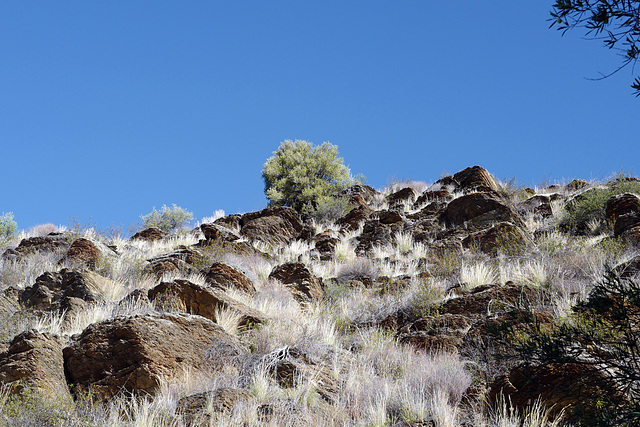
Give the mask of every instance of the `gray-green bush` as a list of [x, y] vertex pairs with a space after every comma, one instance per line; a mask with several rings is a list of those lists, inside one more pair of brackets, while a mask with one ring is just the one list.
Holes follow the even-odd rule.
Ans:
[[164, 205], [163, 206], [160, 212], [154, 207], [152, 212], [146, 215], [141, 216], [144, 228], [156, 227], [164, 231], [170, 232], [178, 230], [185, 226], [193, 217], [193, 213], [189, 212], [173, 203], [173, 206], [170, 208]]
[[12, 211], [7, 213], [3, 213], [0, 217], [0, 243], [5, 242], [10, 239], [14, 234], [17, 228], [17, 223], [13, 219], [13, 215]]
[[300, 212], [313, 215], [317, 210], [319, 202], [328, 207], [327, 197], [335, 196], [342, 190], [355, 183], [348, 167], [343, 164], [343, 159], [338, 156], [338, 150], [336, 146], [326, 142], [317, 147], [304, 140], [285, 140], [266, 162], [263, 168], [262, 174], [265, 184], [265, 193], [269, 201], [270, 205], [291, 207]]

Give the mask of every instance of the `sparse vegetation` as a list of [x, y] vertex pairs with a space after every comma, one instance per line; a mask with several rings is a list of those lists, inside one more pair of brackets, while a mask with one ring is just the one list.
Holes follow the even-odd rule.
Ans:
[[[0, 425], [41, 425], [190, 426], [196, 418], [206, 425], [280, 425], [391, 426], [395, 425], [478, 426], [566, 426], [570, 416], [572, 425], [637, 425], [638, 395], [638, 282], [631, 272], [628, 281], [605, 271], [605, 264], [618, 265], [635, 260], [640, 248], [602, 226], [587, 236], [564, 224], [559, 214], [578, 199], [559, 199], [551, 217], [539, 218], [535, 214], [513, 226], [526, 238], [526, 244], [514, 244], [516, 233], [499, 234], [490, 246], [475, 243], [492, 226], [446, 228], [438, 219], [447, 202], [435, 203], [434, 213], [409, 203], [390, 210], [386, 191], [370, 202], [371, 216], [346, 228], [333, 221], [347, 209], [331, 210], [345, 199], [327, 193], [314, 200], [329, 200], [330, 213], [321, 216], [322, 202], [315, 205], [317, 221], [307, 221], [303, 233], [288, 240], [249, 241], [242, 237], [242, 225], [235, 226], [233, 240], [206, 240], [201, 233], [175, 233], [156, 241], [104, 236], [88, 226], [61, 230], [62, 236], [47, 236], [50, 226], [17, 235], [22, 239], [37, 235], [47, 239], [59, 238], [67, 246], [17, 252], [18, 239], [11, 239], [7, 256], [0, 258], [0, 323], [6, 344], [28, 329], [60, 336], [67, 347], [89, 326], [115, 320], [165, 316], [202, 319], [196, 312], [215, 303], [197, 301], [199, 293], [221, 298], [208, 315], [239, 350], [234, 353], [217, 344], [206, 352], [209, 369], [193, 366], [165, 369], [152, 394], [117, 394], [107, 401], [89, 392], [72, 391], [64, 401], [51, 400], [36, 393], [9, 393], [17, 384], [9, 380], [0, 395]], [[597, 410], [588, 421], [570, 408], [556, 408], [541, 397], [524, 404], [508, 396], [485, 404], [500, 376], [524, 362], [531, 366], [590, 363], [606, 376], [597, 380], [604, 391], [610, 385], [615, 392], [599, 396]], [[71, 242], [78, 237], [94, 241], [105, 253], [92, 271], [82, 270], [92, 298], [62, 307], [52, 303], [57, 297], [54, 287], [43, 289], [37, 310], [27, 309], [25, 293], [43, 273], [57, 273], [74, 266], [63, 258]], [[180, 229], [187, 219], [182, 209], [175, 206], [149, 216], [147, 225], [163, 225], [166, 231]], [[274, 280], [271, 271], [285, 263], [298, 263], [311, 274], [287, 284]], [[206, 274], [213, 262], [227, 264], [254, 286], [235, 288], [232, 280]], [[183, 413], [179, 401], [199, 393], [208, 393], [199, 413]], [[211, 393], [222, 390], [240, 391], [241, 399], [222, 409]], [[636, 181], [625, 179], [603, 185], [608, 193], [632, 191]], [[189, 294], [177, 287], [153, 295], [148, 291], [170, 281], [193, 284]], [[524, 195], [504, 192], [505, 201], [516, 209]], [[320, 295], [304, 289], [317, 279]], [[435, 188], [419, 182], [410, 188], [429, 191]], [[586, 223], [600, 211], [584, 209]], [[557, 194], [572, 195], [577, 191], [560, 187]], [[118, 368], [104, 373], [113, 376], [124, 370]], [[588, 195], [589, 188], [577, 190]]]
[[141, 216], [143, 224], [143, 228], [155, 227], [167, 232], [179, 230], [185, 226], [193, 218], [193, 214], [180, 207], [175, 204], [170, 208], [164, 205], [160, 212], [155, 208], [148, 214]]

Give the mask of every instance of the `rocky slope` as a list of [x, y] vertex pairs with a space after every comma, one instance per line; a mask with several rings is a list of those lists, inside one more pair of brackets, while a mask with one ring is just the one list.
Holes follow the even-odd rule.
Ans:
[[526, 365], [513, 350], [514, 331], [526, 334], [534, 327], [552, 328], [571, 319], [571, 306], [586, 298], [608, 263], [631, 280], [638, 276], [640, 237], [640, 181], [624, 176], [600, 186], [580, 180], [533, 189], [500, 184], [487, 170], [475, 165], [427, 186], [409, 182], [381, 191], [359, 184], [339, 195], [350, 200], [353, 208], [331, 224], [318, 224], [287, 207], [272, 207], [256, 212], [228, 215], [188, 232], [169, 234], [157, 229], [142, 230], [129, 239], [109, 239], [89, 230], [24, 237], [5, 246], [0, 266], [0, 310], [3, 326], [0, 360], [4, 425], [344, 425], [494, 425], [532, 413], [560, 423], [579, 423], [576, 412], [590, 413], [603, 393], [624, 401], [629, 396], [608, 386], [608, 373], [589, 365]]

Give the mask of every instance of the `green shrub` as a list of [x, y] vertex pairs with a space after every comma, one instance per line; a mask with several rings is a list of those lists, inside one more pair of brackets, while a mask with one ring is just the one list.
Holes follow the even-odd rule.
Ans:
[[5, 242], [11, 239], [15, 233], [17, 227], [17, 223], [13, 219], [13, 215], [12, 211], [7, 213], [3, 213], [0, 217], [0, 243]]
[[550, 328], [535, 324], [526, 334], [518, 336], [511, 331], [511, 343], [516, 358], [533, 367], [565, 365], [586, 365], [598, 371], [600, 375], [581, 378], [581, 382], [599, 394], [590, 402], [585, 401], [586, 408], [570, 408], [568, 414], [574, 424], [581, 426], [640, 426], [640, 285], [636, 282], [622, 279], [608, 268], [603, 279], [595, 285], [586, 301], [579, 302], [573, 309], [574, 313], [570, 320]]
[[640, 194], [640, 181], [624, 176], [620, 176], [608, 182], [602, 187], [595, 187], [587, 190], [577, 196], [570, 202], [566, 205], [567, 216], [562, 225], [565, 230], [580, 234], [588, 234], [592, 231], [602, 231], [602, 229], [607, 227], [605, 213], [606, 202], [613, 196], [628, 193], [633, 193]]
[[330, 203], [324, 198], [334, 196], [342, 190], [355, 183], [348, 167], [343, 164], [343, 159], [338, 156], [337, 146], [326, 142], [316, 147], [307, 141], [299, 140], [294, 141], [285, 140], [264, 165], [262, 173], [265, 184], [265, 193], [270, 205], [291, 207], [301, 213], [312, 214], [317, 210], [319, 204], [325, 204], [324, 211], [330, 211], [334, 208], [329, 208]]
[[152, 213], [140, 217], [142, 218], [144, 228], [156, 227], [164, 231], [171, 232], [183, 228], [193, 217], [193, 213], [189, 212], [173, 203], [173, 206], [170, 208], [164, 205], [159, 213], [154, 206]]

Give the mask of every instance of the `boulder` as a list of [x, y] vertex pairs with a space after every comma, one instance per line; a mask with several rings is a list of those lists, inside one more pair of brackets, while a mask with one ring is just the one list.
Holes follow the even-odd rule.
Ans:
[[78, 238], [73, 242], [60, 262], [61, 265], [64, 262], [72, 264], [75, 266], [83, 266], [91, 269], [95, 269], [103, 254], [96, 244], [89, 240], [84, 238]]
[[420, 208], [420, 207], [433, 202], [447, 202], [453, 199], [453, 197], [447, 189], [443, 188], [438, 190], [425, 190], [416, 200], [414, 204], [414, 208]]
[[223, 292], [218, 289], [204, 287], [185, 280], [177, 279], [170, 282], [163, 282], [148, 291], [149, 301], [172, 305], [174, 309], [180, 309], [188, 313], [196, 314], [216, 322], [218, 321], [218, 312], [221, 310], [232, 310], [240, 316], [239, 326], [246, 328], [266, 322], [266, 318], [259, 312], [229, 297]]
[[369, 220], [364, 225], [362, 233], [358, 238], [359, 242], [355, 252], [360, 255], [366, 255], [376, 246], [384, 246], [388, 244], [392, 241], [392, 236], [394, 231], [390, 225], [383, 224], [378, 220]]
[[252, 400], [255, 397], [247, 390], [235, 388], [220, 388], [215, 390], [200, 393], [181, 398], [176, 405], [176, 414], [181, 416], [183, 422], [188, 426], [209, 426], [214, 413], [219, 413], [232, 411], [236, 404]]
[[149, 242], [160, 240], [168, 236], [168, 233], [156, 227], [150, 227], [134, 234], [129, 240], [143, 240]]
[[552, 210], [550, 202], [551, 202], [550, 197], [543, 195], [536, 195], [529, 198], [522, 202], [518, 206], [518, 210], [523, 213], [530, 212], [542, 218], [548, 218], [552, 216]]
[[614, 223], [622, 216], [628, 214], [640, 212], [640, 198], [639, 198], [633, 194], [625, 193], [626, 194], [617, 195], [610, 198], [606, 203], [605, 207], [606, 219]]
[[85, 307], [87, 303], [96, 303], [102, 299], [100, 295], [102, 289], [100, 281], [100, 276], [86, 272], [80, 272], [64, 268], [58, 272], [46, 272], [37, 278], [34, 285], [26, 287], [19, 297], [20, 304], [27, 308], [39, 310], [63, 312]]
[[288, 243], [300, 237], [304, 230], [304, 226], [298, 214], [294, 209], [287, 207], [272, 207], [261, 211], [244, 214], [240, 219], [241, 231], [241, 235], [251, 240], [260, 241], [266, 243], [277, 244]]
[[582, 179], [575, 179], [566, 185], [566, 189], [570, 191], [577, 191], [585, 188], [589, 186], [589, 184], [586, 180]]
[[253, 284], [243, 273], [228, 265], [215, 262], [208, 269], [203, 270], [207, 283], [211, 286], [224, 289], [229, 288], [234, 288], [250, 294], [255, 294], [256, 290]]
[[592, 364], [566, 363], [568, 364], [552, 364], [541, 366], [528, 366], [524, 365], [513, 367], [508, 373], [497, 378], [491, 385], [488, 396], [489, 405], [495, 405], [502, 396], [509, 401], [512, 406], [522, 413], [525, 408], [538, 400], [552, 417], [562, 414], [562, 418], [566, 421], [571, 421], [571, 413], [579, 413], [584, 420], [585, 415], [597, 411], [599, 399], [604, 395], [621, 402], [622, 398], [607, 378], [605, 373]]
[[457, 314], [469, 316], [484, 316], [499, 311], [502, 306], [506, 305], [510, 306], [525, 300], [531, 300], [533, 294], [533, 290], [526, 286], [520, 286], [509, 282], [504, 285], [489, 284], [480, 286], [468, 291], [463, 291], [461, 295], [444, 301], [438, 308], [439, 313]]
[[396, 210], [382, 210], [384, 211], [379, 211], [374, 214], [378, 217], [378, 219], [381, 224], [394, 224], [399, 223], [404, 221], [404, 217]]
[[415, 202], [418, 196], [417, 191], [410, 187], [406, 187], [391, 194], [386, 197], [390, 209], [402, 209], [406, 206], [412, 206]]
[[34, 237], [23, 239], [15, 249], [14, 251], [21, 256], [39, 252], [39, 253], [48, 252], [61, 252], [67, 250], [70, 245], [67, 236], [61, 233], [50, 233], [49, 235], [40, 237]]
[[619, 216], [615, 222], [614, 227], [614, 237], [621, 237], [631, 244], [640, 245], [640, 212], [632, 212]]
[[200, 229], [207, 240], [220, 241], [227, 241], [231, 242], [239, 240], [241, 238], [239, 234], [232, 230], [220, 224], [213, 223], [209, 224], [201, 224]]
[[302, 303], [306, 303], [318, 300], [322, 298], [324, 294], [324, 285], [322, 279], [314, 276], [311, 273], [302, 263], [286, 263], [275, 267], [269, 275], [269, 279], [276, 280], [283, 284], [292, 294], [297, 301]]
[[457, 183], [456, 189], [466, 193], [480, 191], [498, 191], [499, 187], [492, 175], [485, 169], [479, 166], [473, 166], [460, 171], [453, 176], [453, 180]]
[[502, 199], [497, 193], [489, 192], [482, 193], [473, 193], [462, 196], [450, 202], [447, 207], [441, 215], [440, 220], [449, 227], [459, 227], [465, 225], [478, 228], [489, 226], [497, 222], [510, 222], [520, 226], [522, 222], [518, 215], [508, 206], [504, 203]]
[[184, 246], [180, 246], [174, 251], [146, 260], [150, 263], [145, 269], [157, 277], [162, 278], [165, 273], [175, 272], [179, 272], [186, 275], [199, 273], [197, 266], [202, 264], [206, 261], [204, 255], [198, 250]]
[[361, 223], [366, 222], [375, 211], [367, 206], [358, 206], [350, 211], [349, 213], [336, 221], [336, 224], [340, 226], [343, 230], [348, 231], [352, 231], [356, 230], [360, 227]]
[[352, 199], [356, 201], [360, 201], [362, 203], [353, 203], [357, 205], [364, 204], [368, 205], [372, 202], [377, 194], [379, 194], [374, 188], [367, 185], [358, 184], [349, 187], [342, 191], [341, 194], [349, 197], [351, 202]]
[[444, 314], [440, 315], [425, 316], [402, 327], [396, 332], [396, 337], [399, 343], [413, 346], [419, 349], [431, 352], [443, 351], [455, 351], [460, 347], [465, 333], [473, 322], [472, 318], [462, 314]]
[[315, 248], [318, 252], [321, 260], [325, 261], [330, 260], [333, 256], [335, 252], [335, 248], [339, 240], [326, 232], [315, 236], [313, 240], [315, 244]]
[[528, 238], [521, 229], [508, 222], [501, 222], [488, 229], [474, 233], [465, 238], [462, 243], [465, 248], [470, 248], [474, 247], [487, 254], [491, 255], [495, 255], [499, 252], [509, 255], [521, 255], [524, 251], [527, 245]]
[[35, 330], [29, 330], [14, 337], [7, 351], [0, 356], [0, 383], [12, 386], [12, 392], [19, 393], [26, 389], [33, 389], [50, 398], [56, 399], [70, 397], [64, 371], [63, 356], [63, 347], [65, 340], [52, 334], [42, 333]]
[[74, 385], [74, 393], [91, 392], [93, 396], [106, 400], [124, 392], [139, 395], [156, 394], [162, 378], [175, 378], [188, 370], [214, 372], [232, 365], [235, 357], [247, 354], [248, 350], [236, 339], [210, 320], [196, 315], [148, 314], [143, 316], [119, 317], [90, 325], [80, 334], [73, 337], [73, 343], [63, 350], [64, 362], [69, 382]]

